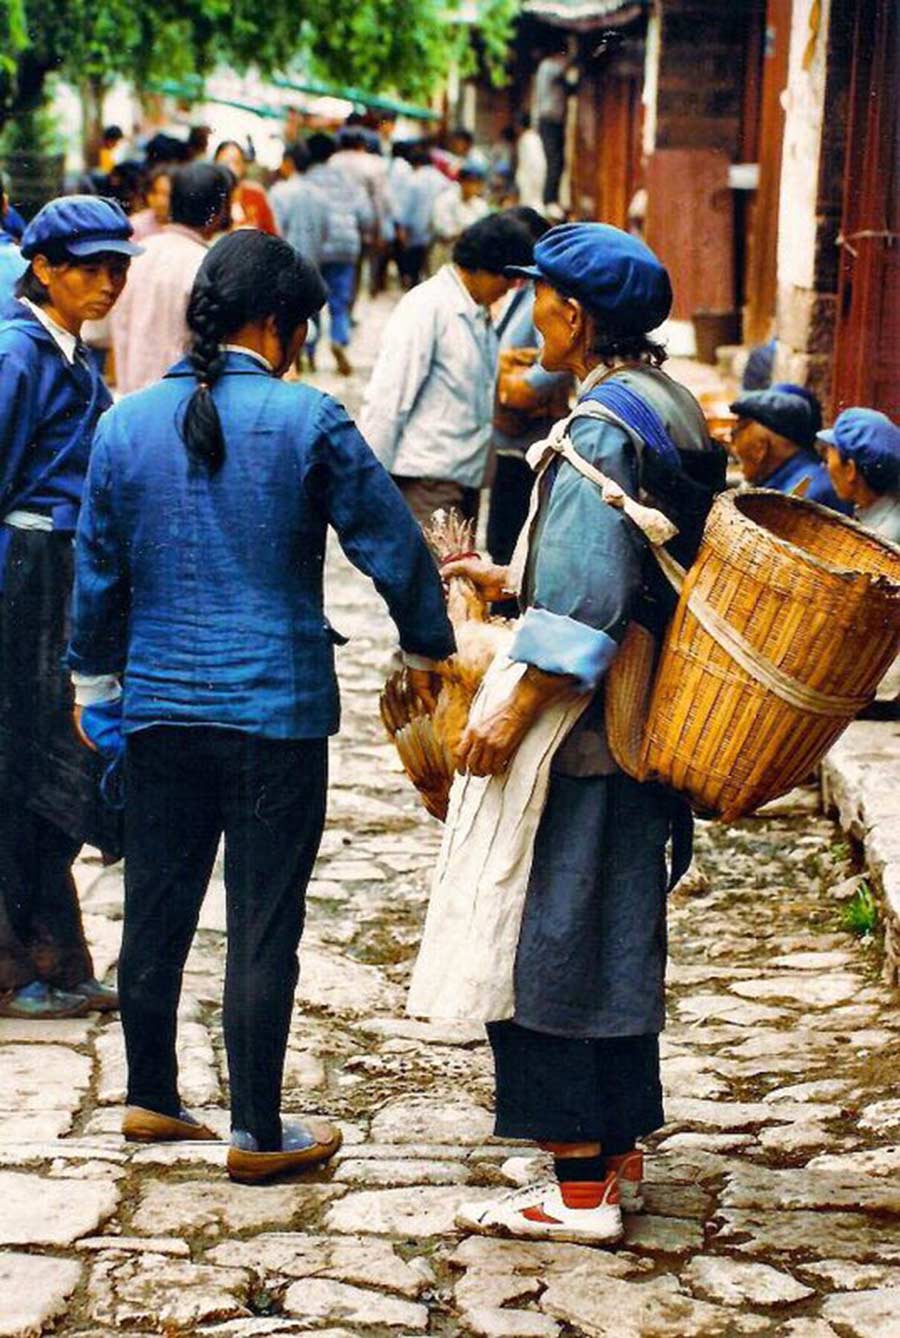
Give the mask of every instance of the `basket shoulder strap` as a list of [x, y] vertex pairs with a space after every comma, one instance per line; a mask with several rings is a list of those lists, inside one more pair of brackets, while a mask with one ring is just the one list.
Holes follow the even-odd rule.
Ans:
[[576, 450], [568, 435], [564, 435], [556, 444], [556, 449], [561, 456], [580, 473], [598, 487], [605, 502], [623, 511], [641, 530], [652, 546], [662, 545], [678, 533], [677, 527], [659, 510], [644, 505], [628, 495], [620, 485], [589, 462]]

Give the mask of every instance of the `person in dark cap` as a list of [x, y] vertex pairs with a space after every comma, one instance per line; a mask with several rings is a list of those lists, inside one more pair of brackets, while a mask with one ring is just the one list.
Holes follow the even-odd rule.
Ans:
[[0, 600], [0, 881], [0, 1016], [46, 1019], [117, 1007], [116, 993], [98, 982], [85, 940], [71, 867], [84, 841], [113, 849], [117, 824], [105, 814], [98, 796], [97, 761], [77, 739], [70, 720], [74, 695], [63, 663], [72, 580], [73, 542], [94, 427], [112, 400], [80, 335], [84, 321], [104, 318], [124, 288], [131, 258], [141, 250], [131, 242], [131, 225], [118, 203], [96, 197], [72, 196], [46, 204], [25, 229], [21, 251], [28, 267], [16, 286], [17, 297], [0, 312]]
[[[657, 509], [650, 518], [632, 507], [640, 491], [670, 500], [687, 494], [696, 500], [695, 515], [671, 506], [683, 531], [678, 541], [695, 547], [714, 489], [724, 484], [724, 462], [709, 442], [702, 411], [690, 393], [660, 370], [666, 352], [650, 335], [669, 314], [672, 298], [668, 271], [641, 241], [611, 226], [585, 223], [554, 227], [535, 246], [534, 266], [507, 271], [536, 281], [534, 320], [543, 340], [542, 367], [572, 373], [581, 384], [577, 407], [527, 457], [538, 475], [530, 513], [509, 569], [470, 558], [445, 566], [444, 576], [466, 575], [491, 599], [515, 589], [523, 612], [508, 655], [527, 667], [507, 704], [464, 734], [458, 758], [459, 770], [478, 776], [501, 774], [535, 719], [552, 704], [581, 695], [586, 709], [554, 756], [545, 808], [521, 825], [521, 839], [532, 847], [515, 968], [515, 1013], [487, 1025], [495, 1061], [497, 1135], [534, 1140], [555, 1158], [555, 1177], [511, 1195], [462, 1206], [457, 1225], [481, 1233], [614, 1245], [623, 1234], [621, 1211], [639, 1209], [643, 1159], [635, 1141], [664, 1124], [658, 1040], [664, 1021], [666, 891], [690, 860], [690, 816], [685, 804], [653, 784], [640, 784], [619, 769], [610, 752], [603, 719], [603, 680], [632, 619], [657, 632], [664, 626], [644, 524], [658, 542], [673, 529]], [[666, 879], [665, 848], [673, 836], [673, 875]]]
[[854, 507], [855, 518], [868, 529], [894, 543], [900, 544], [900, 427], [881, 412], [863, 407], [852, 407], [841, 412], [832, 428], [818, 433], [817, 444], [825, 453], [828, 472], [835, 491], [840, 500]]
[[765, 390], [746, 392], [731, 404], [731, 411], [738, 417], [732, 432], [732, 450], [740, 464], [747, 483], [804, 498], [849, 515], [850, 505], [841, 501], [832, 487], [826, 468], [817, 456], [814, 443], [821, 423], [821, 412], [818, 402], [810, 392], [788, 383], [782, 383]]

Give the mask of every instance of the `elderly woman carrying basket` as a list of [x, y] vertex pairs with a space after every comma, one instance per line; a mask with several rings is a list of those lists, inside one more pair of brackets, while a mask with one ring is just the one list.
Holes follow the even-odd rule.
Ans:
[[[675, 533], [659, 511], [636, 502], [642, 488], [662, 505], [663, 483], [677, 481], [669, 500], [712, 496], [683, 472], [686, 458], [710, 458], [703, 414], [691, 395], [659, 369], [665, 353], [646, 336], [669, 314], [671, 291], [667, 271], [642, 242], [599, 223], [555, 227], [535, 248], [535, 268], [520, 272], [536, 279], [535, 321], [544, 339], [543, 366], [571, 372], [582, 382], [577, 409], [528, 455], [538, 475], [528, 523], [510, 569], [469, 558], [450, 564], [444, 574], [468, 575], [490, 599], [515, 586], [524, 612], [508, 655], [519, 678], [510, 695], [491, 710], [473, 711], [459, 754], [459, 768], [468, 778], [500, 775], [539, 721], [567, 702], [575, 722], [548, 764], [546, 800], [532, 822], [525, 898], [515, 955], [513, 1015], [487, 1022], [496, 1068], [496, 1134], [534, 1140], [555, 1156], [555, 1180], [461, 1208], [458, 1225], [478, 1232], [613, 1245], [622, 1235], [621, 1208], [640, 1208], [641, 1156], [634, 1141], [664, 1124], [657, 1038], [664, 1024], [666, 941], [666, 842], [673, 837], [673, 866], [688, 863], [690, 816], [683, 802], [657, 784], [640, 784], [619, 770], [609, 751], [603, 721], [603, 680], [632, 618], [659, 631], [669, 610], [643, 529], [659, 542]], [[664, 508], [681, 523], [678, 504]]]

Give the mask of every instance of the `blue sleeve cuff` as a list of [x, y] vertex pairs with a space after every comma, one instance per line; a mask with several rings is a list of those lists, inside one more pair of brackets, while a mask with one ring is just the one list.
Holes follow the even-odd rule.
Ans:
[[583, 691], [595, 690], [619, 649], [618, 645], [607, 633], [592, 628], [568, 616], [556, 614], [541, 608], [529, 608], [522, 619], [509, 654], [510, 659], [530, 664], [545, 672], [576, 677]]

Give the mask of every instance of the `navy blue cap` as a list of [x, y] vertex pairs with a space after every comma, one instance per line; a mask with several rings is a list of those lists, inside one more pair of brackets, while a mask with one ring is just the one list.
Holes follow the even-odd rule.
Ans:
[[731, 412], [742, 418], [756, 422], [801, 447], [811, 447], [815, 440], [817, 429], [821, 422], [821, 413], [811, 396], [799, 393], [793, 388], [778, 389], [774, 388], [745, 392], [730, 405]]
[[610, 225], [598, 223], [572, 223], [551, 228], [535, 245], [533, 266], [506, 268], [505, 274], [544, 280], [563, 294], [580, 302], [593, 314], [599, 316], [612, 331], [624, 334], [643, 334], [658, 327], [669, 315], [672, 302], [671, 284], [667, 270], [647, 246], [632, 235]]
[[808, 388], [792, 382], [775, 382], [768, 388], [785, 393], [792, 393], [800, 396], [805, 399], [810, 406], [812, 413], [812, 420], [815, 434], [822, 428], [822, 414], [820, 402], [815, 394]]
[[128, 217], [117, 202], [97, 196], [73, 195], [53, 200], [41, 208], [24, 230], [21, 245], [22, 256], [29, 260], [49, 244], [63, 244], [68, 253], [76, 257], [85, 257], [102, 252], [117, 252], [131, 256], [142, 254], [143, 248], [130, 241], [133, 229]]
[[862, 407], [851, 407], [841, 412], [832, 428], [818, 433], [818, 440], [836, 447], [841, 456], [855, 461], [865, 481], [877, 492], [895, 491], [900, 485], [900, 428], [882, 412]]

